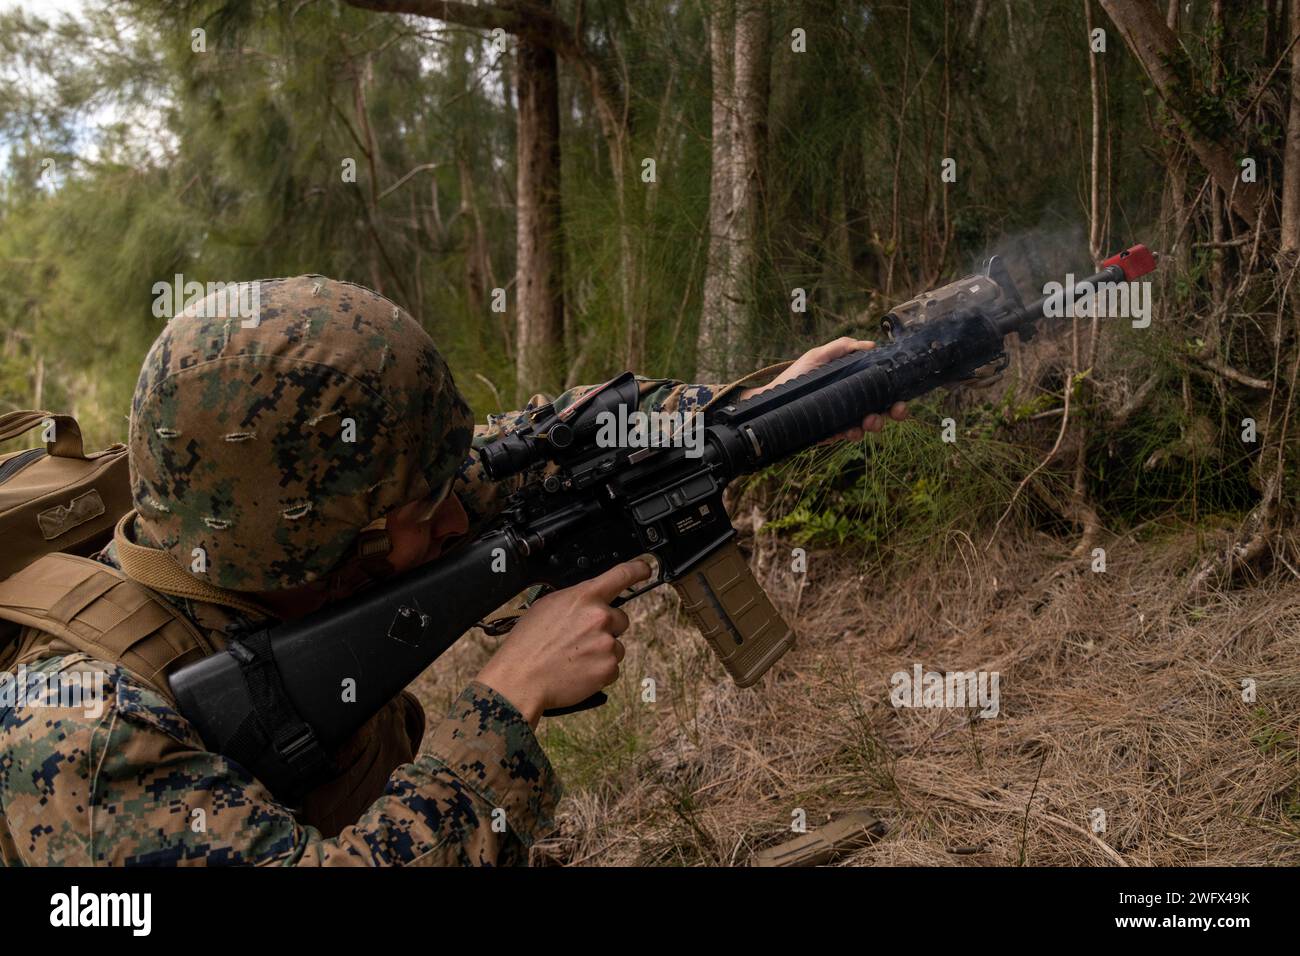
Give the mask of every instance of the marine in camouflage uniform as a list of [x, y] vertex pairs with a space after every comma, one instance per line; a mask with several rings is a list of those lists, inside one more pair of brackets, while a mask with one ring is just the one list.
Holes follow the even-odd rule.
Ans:
[[[260, 282], [260, 322], [247, 329], [239, 318], [208, 318], [217, 311], [211, 300], [172, 319], [145, 359], [132, 411], [130, 452], [135, 542], [168, 551], [183, 568], [201, 554], [205, 581], [243, 595], [305, 587], [318, 589], [321, 604], [344, 594], [358, 567], [358, 542], [393, 509], [424, 498], [434, 503], [450, 484], [473, 534], [494, 516], [514, 485], [487, 481], [475, 448], [520, 424], [544, 396], [477, 429], [432, 341], [409, 315], [368, 289], [316, 276]], [[23, 702], [0, 703], [0, 860], [9, 865], [185, 864], [344, 865], [495, 865], [525, 863], [529, 846], [550, 828], [561, 787], [529, 724], [508, 700], [480, 682], [467, 685], [417, 753], [424, 717], [408, 694], [381, 711], [335, 756], [344, 773], [315, 791], [295, 810], [282, 805], [239, 764], [208, 750], [165, 693], [123, 667], [95, 660], [45, 633], [28, 630], [9, 666], [25, 665], [32, 689]], [[724, 390], [646, 378], [641, 381], [642, 410], [691, 412]], [[257, 616], [217, 603], [167, 598], [220, 645], [227, 635], [259, 622]], [[53, 675], [81, 673], [102, 693], [102, 713], [61, 705]], [[555, 400], [563, 408], [588, 390], [579, 387]], [[97, 559], [117, 566], [112, 544]]]

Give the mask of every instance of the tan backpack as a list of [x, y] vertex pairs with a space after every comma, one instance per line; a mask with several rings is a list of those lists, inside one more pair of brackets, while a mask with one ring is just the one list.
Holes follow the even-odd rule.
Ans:
[[0, 552], [0, 580], [7, 577], [46, 553], [92, 554], [109, 542], [116, 522], [131, 506], [126, 445], [119, 443], [87, 456], [84, 451], [80, 429], [74, 417], [41, 411], [13, 411], [0, 416], [0, 441], [10, 440], [38, 427], [52, 430], [52, 440], [39, 447], [0, 456], [0, 539], [5, 543]]
[[97, 659], [123, 665], [170, 698], [166, 677], [173, 669], [212, 652], [212, 644], [192, 623], [150, 589], [117, 570], [88, 558], [112, 540], [116, 525], [132, 511], [126, 446], [118, 442], [99, 452], [85, 454], [79, 425], [71, 416], [26, 409], [0, 415], [0, 441], [11, 440], [39, 426], [52, 438], [42, 447], [0, 455], [0, 669], [11, 665], [15, 641], [25, 626], [49, 633]]

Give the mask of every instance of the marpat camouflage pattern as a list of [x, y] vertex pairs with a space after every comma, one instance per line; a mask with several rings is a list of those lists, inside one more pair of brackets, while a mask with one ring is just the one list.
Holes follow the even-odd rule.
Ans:
[[[177, 316], [146, 358], [131, 422], [133, 486], [141, 513], [135, 530], [170, 550], [186, 568], [193, 546], [209, 550], [212, 583], [233, 588], [269, 590], [318, 579], [346, 557], [359, 529], [399, 505], [431, 494], [450, 476], [475, 532], [495, 516], [514, 485], [485, 479], [476, 448], [519, 425], [546, 397], [537, 395], [524, 410], [497, 415], [470, 434], [471, 417], [434, 345], [412, 319], [384, 298], [357, 286], [311, 276], [262, 283], [262, 323], [254, 330], [230, 321]], [[274, 798], [237, 763], [209, 751], [167, 697], [125, 669], [76, 653], [51, 636], [29, 631], [6, 666], [42, 677], [75, 670], [93, 680], [103, 696], [99, 714], [35, 693], [20, 701], [0, 698], [0, 861], [6, 865], [519, 865], [536, 839], [551, 829], [561, 787], [531, 728], [510, 702], [483, 684], [470, 683], [426, 736], [420, 756], [395, 768], [357, 821], [328, 837]], [[731, 389], [641, 378], [642, 410], [692, 412]], [[219, 642], [227, 629], [248, 624], [237, 611], [178, 598], [168, 599]], [[363, 733], [401, 733], [401, 720], [390, 715], [383, 731], [368, 723]], [[340, 419], [356, 421], [356, 445], [341, 441]], [[572, 389], [555, 400], [561, 409], [587, 393], [589, 386]], [[112, 545], [98, 559], [116, 566]], [[278, 487], [268, 487], [267, 474], [281, 475]]]
[[256, 326], [247, 328], [241, 318], [219, 318], [216, 303], [191, 306], [171, 320], [146, 356], [133, 401], [130, 435], [132, 493], [145, 541], [170, 552], [188, 570], [201, 554], [206, 581], [239, 591], [269, 591], [295, 587], [318, 579], [346, 558], [361, 529], [397, 506], [434, 494], [457, 469], [471, 440], [473, 419], [433, 341], [414, 319], [390, 301], [362, 287], [317, 276], [261, 280]]
[[[430, 865], [503, 865], [524, 863], [533, 838], [550, 829], [560, 786], [529, 725], [510, 703], [482, 684], [470, 683], [426, 742], [426, 753], [393, 771], [382, 794], [356, 822], [331, 840], [301, 823], [238, 764], [205, 750], [193, 728], [158, 694], [126, 671], [75, 654], [48, 659], [28, 669], [29, 674], [73, 669], [100, 675], [104, 709], [95, 719], [40, 692], [23, 707], [0, 706], [0, 859], [7, 865], [212, 865], [235, 864], [323, 866]], [[504, 826], [492, 826], [495, 811]]]

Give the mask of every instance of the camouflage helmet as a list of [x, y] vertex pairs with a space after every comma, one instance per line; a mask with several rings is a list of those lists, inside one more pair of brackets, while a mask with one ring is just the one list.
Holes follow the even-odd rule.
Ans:
[[469, 448], [472, 416], [431, 338], [409, 314], [375, 292], [349, 283], [312, 275], [247, 283], [240, 301], [254, 309], [227, 308], [227, 293], [214, 292], [171, 319], [148, 353], [135, 390], [130, 424], [129, 461], [138, 532], [172, 554], [182, 567], [221, 587], [244, 591], [274, 591], [317, 581], [350, 557], [362, 529], [398, 506], [444, 493]]

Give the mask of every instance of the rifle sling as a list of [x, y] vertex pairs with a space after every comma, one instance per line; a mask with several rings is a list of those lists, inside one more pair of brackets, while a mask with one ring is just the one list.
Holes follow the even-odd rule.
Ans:
[[259, 766], [259, 756], [270, 746], [293, 772], [295, 796], [299, 796], [315, 784], [339, 772], [333, 760], [321, 744], [310, 725], [305, 722], [289, 700], [275, 662], [270, 629], [262, 629], [229, 643], [227, 650], [238, 663], [249, 693], [252, 709], [224, 748], [225, 754], [246, 767]]

